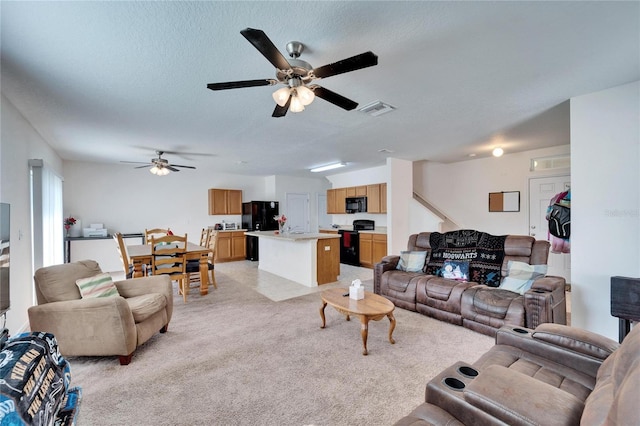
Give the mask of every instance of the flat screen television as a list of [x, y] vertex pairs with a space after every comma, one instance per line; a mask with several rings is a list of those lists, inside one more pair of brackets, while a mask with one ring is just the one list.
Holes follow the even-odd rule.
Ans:
[[6, 314], [10, 307], [10, 204], [6, 203], [0, 203], [0, 315]]

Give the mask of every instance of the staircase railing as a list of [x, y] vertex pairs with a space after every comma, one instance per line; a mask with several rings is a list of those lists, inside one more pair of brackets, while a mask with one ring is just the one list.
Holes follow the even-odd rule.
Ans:
[[450, 230], [454, 230], [461, 229], [459, 225], [444, 213], [440, 210], [419, 194], [413, 191], [413, 198], [417, 201], [427, 209], [441, 219], [442, 221], [440, 232], [445, 232]]

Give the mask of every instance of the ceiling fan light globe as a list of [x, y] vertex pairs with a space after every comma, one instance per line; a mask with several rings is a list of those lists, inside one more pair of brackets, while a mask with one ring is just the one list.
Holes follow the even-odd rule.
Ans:
[[288, 87], [284, 87], [280, 89], [279, 89], [272, 94], [274, 100], [280, 107], [284, 107], [288, 100], [290, 95], [290, 90]]
[[312, 103], [315, 97], [315, 95], [313, 91], [305, 86], [301, 86], [297, 88], [296, 87], [297, 95], [303, 105], [306, 106]]
[[155, 165], [149, 170], [151, 174], [157, 175], [160, 169], [156, 166]]
[[304, 111], [305, 108], [303, 103], [298, 96], [292, 96], [290, 106], [290, 111], [295, 113]]

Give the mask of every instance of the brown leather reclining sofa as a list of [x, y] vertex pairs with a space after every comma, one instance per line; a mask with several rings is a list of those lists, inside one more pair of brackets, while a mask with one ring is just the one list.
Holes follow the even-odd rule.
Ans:
[[[427, 251], [427, 257], [424, 266], [419, 272], [409, 272], [397, 269], [400, 255], [385, 256], [374, 268], [374, 292], [383, 296], [390, 300], [397, 306], [474, 330], [494, 337], [499, 328], [505, 325], [522, 326], [533, 328], [542, 323], [548, 322], [566, 324], [565, 280], [561, 277], [545, 276], [535, 279], [530, 289], [522, 294], [469, 281], [460, 281], [444, 278], [427, 273], [431, 255], [433, 250], [430, 243], [431, 232], [410, 235], [407, 247], [409, 251]], [[504, 240], [504, 250], [501, 271], [502, 280], [508, 275], [508, 261], [518, 261], [533, 265], [546, 265], [549, 252], [549, 242], [528, 236], [508, 235]], [[479, 233], [472, 230], [453, 231], [469, 234]], [[449, 235], [460, 235], [452, 233], [438, 234], [445, 238]]]
[[562, 325], [546, 323], [539, 326], [534, 330], [515, 327], [503, 327], [496, 334], [496, 345], [483, 355], [472, 365], [462, 362], [456, 363], [428, 382], [425, 393], [425, 402], [397, 422], [395, 426], [442, 425], [452, 426], [464, 425], [638, 425], [640, 421], [640, 326], [635, 326], [620, 345], [615, 341], [588, 331]]

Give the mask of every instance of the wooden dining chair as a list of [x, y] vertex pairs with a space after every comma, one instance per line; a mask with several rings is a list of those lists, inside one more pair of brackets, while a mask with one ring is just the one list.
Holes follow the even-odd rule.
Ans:
[[115, 241], [119, 256], [122, 262], [125, 275], [126, 279], [131, 279], [133, 274], [133, 265], [129, 258], [125, 243], [122, 234], [119, 232], [115, 232], [113, 235], [114, 242]]
[[[200, 280], [199, 267], [199, 260], [192, 260], [194, 259], [188, 261], [187, 266], [187, 272], [189, 276], [189, 283], [199, 283], [201, 279]], [[203, 247], [208, 247], [213, 230], [209, 228], [202, 228], [201, 235], [199, 245]]]
[[207, 247], [209, 243], [209, 238], [210, 240], [212, 230], [209, 228], [203, 228], [201, 232], [201, 235], [199, 245], [205, 247]]
[[[218, 238], [218, 232], [216, 231], [210, 230], [209, 235], [206, 241], [205, 245], [200, 244], [209, 248], [208, 257], [208, 262], [207, 264], [210, 275], [210, 282], [217, 290], [217, 283], [215, 279], [214, 267], [215, 251]], [[189, 283], [201, 282], [199, 266], [199, 260], [191, 260], [187, 262], [187, 272], [189, 276]]]
[[167, 275], [173, 280], [178, 281], [179, 294], [182, 294], [184, 302], [186, 303], [189, 289], [188, 278], [186, 271], [187, 234], [183, 236], [171, 235], [166, 235], [158, 238], [151, 236], [151, 250], [152, 256], [151, 275]]
[[168, 235], [169, 231], [169, 229], [156, 228], [152, 229], [145, 229], [145, 240], [146, 244], [151, 244], [151, 238], [153, 237], [157, 238]]

